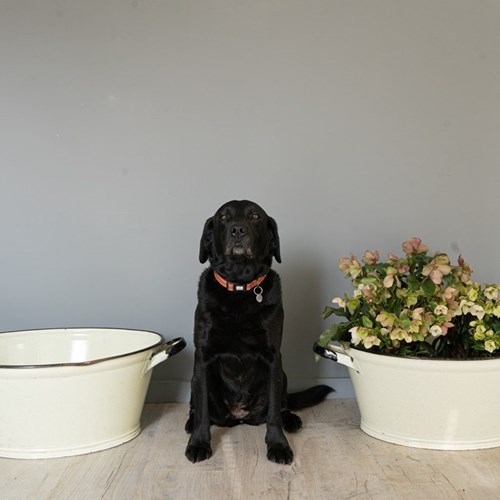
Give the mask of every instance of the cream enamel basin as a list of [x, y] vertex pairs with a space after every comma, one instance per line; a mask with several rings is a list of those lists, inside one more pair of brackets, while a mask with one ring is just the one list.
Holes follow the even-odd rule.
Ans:
[[102, 450], [129, 441], [140, 433], [140, 419], [153, 367], [182, 350], [186, 344], [181, 337], [168, 342], [159, 333], [137, 330], [98, 328], [73, 328], [8, 332], [0, 333], [0, 456], [10, 458], [49, 458], [82, 454]]

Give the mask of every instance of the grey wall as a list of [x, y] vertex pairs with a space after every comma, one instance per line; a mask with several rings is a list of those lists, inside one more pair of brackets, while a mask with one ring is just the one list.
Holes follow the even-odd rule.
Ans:
[[[320, 317], [324, 305], [348, 286], [336, 266], [338, 257], [371, 249], [398, 251], [402, 240], [418, 234], [433, 248], [463, 255], [475, 266], [478, 280], [499, 281], [498, 250], [500, 243], [498, 194], [500, 149], [500, 3], [493, 1], [318, 1], [110, 1], [0, 0], [0, 224], [0, 330], [67, 326], [115, 326], [156, 330], [170, 337], [182, 335], [189, 340], [189, 349], [155, 369], [150, 400], [185, 399], [192, 366], [192, 325], [197, 279], [203, 268], [198, 262], [198, 244], [204, 220], [229, 198], [250, 198], [264, 206], [280, 225], [283, 264], [275, 266], [283, 279], [286, 313], [283, 358], [293, 389], [330, 377], [346, 377], [344, 370], [325, 361], [315, 365], [310, 347], [325, 325]], [[332, 381], [342, 395], [351, 395], [348, 379]]]

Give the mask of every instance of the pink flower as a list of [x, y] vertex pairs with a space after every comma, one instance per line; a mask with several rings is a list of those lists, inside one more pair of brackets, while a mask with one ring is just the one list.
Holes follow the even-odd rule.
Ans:
[[408, 263], [404, 262], [398, 268], [398, 273], [402, 274], [406, 274], [410, 271], [410, 267], [409, 267]]
[[369, 349], [374, 346], [379, 346], [381, 342], [381, 341], [377, 336], [373, 335], [369, 335], [363, 340], [363, 344], [366, 349]]
[[458, 274], [460, 278], [463, 283], [467, 283], [470, 279], [470, 275], [471, 275], [473, 271], [471, 266], [465, 262], [461, 254], [458, 258], [459, 272]]
[[373, 302], [374, 298], [373, 293], [374, 293], [374, 289], [373, 285], [366, 285], [362, 287], [362, 293], [367, 300], [369, 302]]
[[377, 315], [376, 320], [378, 322], [383, 326], [389, 328], [393, 328], [394, 324], [396, 320], [396, 316], [393, 314], [383, 311]]
[[447, 254], [438, 254], [433, 260], [422, 269], [422, 274], [429, 277], [434, 284], [439, 285], [441, 284], [444, 276], [450, 274], [451, 268]]
[[443, 273], [437, 269], [433, 269], [430, 273], [429, 276], [432, 282], [438, 285], [442, 283], [443, 275]]
[[401, 286], [401, 282], [397, 276], [397, 270], [393, 267], [388, 267], [386, 271], [387, 273], [383, 281], [383, 285], [385, 288], [389, 288], [393, 286], [393, 285], [395, 281], [398, 288]]
[[428, 247], [422, 243], [421, 239], [419, 238], [414, 237], [407, 241], [402, 244], [403, 251], [408, 255], [408, 254], [419, 253], [423, 253], [428, 251]]
[[351, 259], [346, 257], [342, 257], [340, 258], [339, 259], [339, 264], [338, 266], [341, 271], [344, 272], [348, 271], [350, 267], [351, 261]]
[[378, 251], [372, 252], [368, 250], [367, 250], [364, 255], [363, 259], [362, 259], [365, 264], [371, 265], [376, 264], [378, 261], [380, 256]]
[[412, 319], [415, 320], [422, 320], [422, 315], [424, 312], [424, 308], [420, 307], [419, 308], [415, 308], [412, 312]]
[[447, 302], [451, 302], [454, 301], [458, 294], [458, 290], [452, 287], [447, 287], [444, 291], [443, 295], [444, 297]]
[[355, 256], [351, 255], [351, 258], [341, 257], [339, 260], [339, 269], [345, 273], [353, 278], [355, 278], [360, 275], [362, 271], [362, 267], [361, 265]]
[[443, 336], [447, 334], [448, 330], [454, 326], [454, 324], [450, 322], [446, 322], [442, 325], [441, 326], [442, 334]]

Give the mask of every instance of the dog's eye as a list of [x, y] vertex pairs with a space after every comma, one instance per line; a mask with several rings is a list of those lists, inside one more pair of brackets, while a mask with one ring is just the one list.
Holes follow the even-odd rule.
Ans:
[[219, 220], [224, 221], [228, 219], [228, 217], [225, 213], [221, 213], [220, 215], [219, 213]]
[[261, 218], [260, 214], [256, 213], [251, 213], [250, 216], [251, 219], [254, 220], [259, 220]]

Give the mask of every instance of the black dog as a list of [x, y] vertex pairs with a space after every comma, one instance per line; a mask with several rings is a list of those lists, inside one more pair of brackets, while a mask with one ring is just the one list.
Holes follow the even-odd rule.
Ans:
[[271, 269], [272, 257], [281, 262], [279, 239], [276, 222], [258, 205], [249, 201], [232, 201], [222, 206], [205, 224], [200, 246], [200, 263], [211, 262], [200, 278], [194, 332], [195, 358], [189, 417], [185, 430], [191, 434], [185, 455], [192, 463], [207, 459], [212, 455], [210, 425], [233, 426], [243, 423], [254, 425], [266, 423], [267, 457], [272, 461], [288, 465], [293, 459], [293, 453], [283, 432], [297, 432], [302, 426], [301, 419], [289, 410], [304, 408], [319, 403], [332, 389], [327, 386], [317, 386], [303, 392], [287, 395], [287, 380], [282, 368], [280, 348], [282, 338], [283, 314], [280, 280], [278, 274]]

